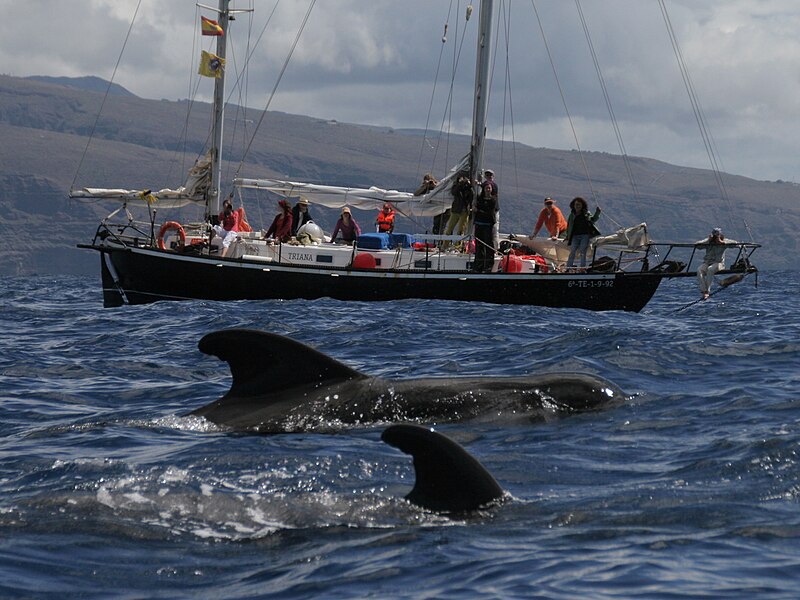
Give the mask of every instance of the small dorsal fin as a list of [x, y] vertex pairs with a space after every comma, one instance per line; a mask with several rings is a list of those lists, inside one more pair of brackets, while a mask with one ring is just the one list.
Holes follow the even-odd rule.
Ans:
[[215, 356], [228, 363], [233, 377], [231, 388], [225, 397], [245, 397], [261, 395], [303, 385], [310, 385], [327, 381], [366, 378], [363, 374], [306, 345], [281, 335], [248, 329], [229, 329], [209, 333], [200, 340], [198, 346], [203, 353]]
[[384, 431], [381, 437], [383, 441], [405, 453], [413, 456], [416, 480], [413, 490], [405, 497], [412, 503], [434, 511], [456, 513], [475, 510], [504, 496], [504, 492], [493, 477], [483, 465], [462, 447], [451, 439], [428, 428], [408, 424], [392, 425]]

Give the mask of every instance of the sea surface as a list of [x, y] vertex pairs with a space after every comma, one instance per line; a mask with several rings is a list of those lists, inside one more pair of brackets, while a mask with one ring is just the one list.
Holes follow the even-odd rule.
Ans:
[[[693, 280], [665, 282], [647, 308], [640, 314], [413, 300], [373, 304], [332, 301], [182, 302], [104, 310], [98, 278], [60, 277], [3, 278], [0, 286], [0, 598], [798, 598], [800, 558], [800, 272], [765, 272], [745, 280], [681, 311], [699, 296]], [[620, 407], [543, 422], [465, 422], [436, 425], [436, 429], [461, 443], [491, 471], [509, 495], [504, 504], [466, 517], [450, 518], [420, 509], [402, 499], [415, 480], [411, 458], [380, 441], [381, 426], [343, 430], [337, 434], [240, 435], [184, 414], [225, 394], [231, 381], [227, 364], [198, 352], [197, 342], [205, 333], [229, 327], [254, 328], [290, 336], [368, 374], [394, 378], [521, 375], [548, 372], [585, 372], [612, 380], [631, 396]]]

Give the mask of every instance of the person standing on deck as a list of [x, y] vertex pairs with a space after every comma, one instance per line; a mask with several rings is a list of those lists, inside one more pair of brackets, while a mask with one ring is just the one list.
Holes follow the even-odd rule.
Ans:
[[395, 212], [391, 204], [387, 202], [383, 205], [383, 209], [378, 214], [376, 221], [376, 228], [378, 233], [384, 233], [391, 234], [394, 229]]
[[576, 197], [571, 201], [566, 238], [570, 248], [570, 252], [566, 268], [573, 268], [576, 254], [580, 255], [581, 262], [580, 267], [586, 268], [586, 256], [590, 240], [601, 233], [594, 224], [600, 216], [601, 210], [598, 205], [593, 215], [589, 213], [586, 201], [581, 197]]
[[559, 208], [554, 205], [554, 200], [547, 196], [544, 201], [544, 208], [541, 210], [532, 235], [531, 237], [536, 237], [543, 226], [546, 228], [552, 239], [563, 238], [566, 234], [568, 224]]
[[495, 250], [493, 229], [498, 220], [499, 205], [498, 200], [499, 189], [494, 180], [494, 172], [487, 168], [484, 173], [485, 177], [481, 185], [481, 190], [478, 195], [474, 219], [475, 233], [475, 256], [473, 266], [474, 272], [491, 272], [494, 261]]
[[444, 235], [451, 235], [456, 231], [458, 236], [464, 235], [467, 228], [468, 221], [474, 195], [472, 186], [467, 172], [460, 172], [457, 177], [451, 188], [451, 192], [453, 199], [450, 210], [450, 215], [444, 230]]

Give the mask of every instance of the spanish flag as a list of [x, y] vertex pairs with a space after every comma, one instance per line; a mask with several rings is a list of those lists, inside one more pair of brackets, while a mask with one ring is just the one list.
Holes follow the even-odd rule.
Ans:
[[207, 36], [223, 36], [223, 30], [217, 21], [209, 19], [205, 17], [201, 16], [201, 29], [202, 35]]
[[225, 60], [213, 54], [203, 51], [202, 51], [198, 73], [203, 76], [215, 78], [219, 78], [222, 76]]

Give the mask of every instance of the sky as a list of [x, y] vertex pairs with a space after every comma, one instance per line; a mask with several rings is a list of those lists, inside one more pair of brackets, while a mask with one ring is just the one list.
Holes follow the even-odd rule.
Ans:
[[[254, 8], [254, 12], [239, 14], [231, 27], [227, 71], [229, 83], [243, 71], [250, 53], [246, 79], [234, 92], [234, 100], [259, 109], [266, 108], [344, 122], [468, 133], [470, 126], [478, 0], [472, 18], [465, 22], [465, 0], [317, 0], [275, 95], [270, 95], [312, 0], [232, 0], [234, 8]], [[681, 75], [658, 0], [495, 0], [499, 14], [488, 136], [551, 148], [621, 153], [581, 20], [582, 13], [626, 153], [705, 169], [712, 166]], [[797, 181], [800, 175], [796, 157], [800, 156], [800, 3], [796, 0], [665, 0], [667, 12], [715, 150], [715, 159], [724, 171], [763, 180]], [[214, 18], [214, 11], [198, 8], [192, 0], [0, 0], [0, 70], [7, 75], [96, 76], [116, 82], [142, 98], [177, 100], [192, 97], [210, 100], [212, 81], [196, 74], [201, 49], [213, 50], [214, 38], [199, 36], [199, 14]], [[200, 2], [215, 7], [217, 0]]]

